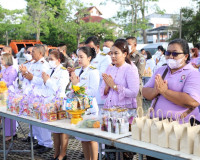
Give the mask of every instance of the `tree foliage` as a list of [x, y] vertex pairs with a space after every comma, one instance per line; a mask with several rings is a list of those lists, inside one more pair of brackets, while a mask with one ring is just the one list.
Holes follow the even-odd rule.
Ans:
[[[187, 40], [188, 42], [192, 42], [193, 44], [197, 44], [200, 40], [200, 29], [199, 31], [200, 25], [200, 21], [199, 23], [200, 16], [200, 12], [198, 9], [195, 13], [195, 10], [191, 8], [182, 8], [181, 12], [182, 14], [182, 20], [181, 25], [182, 23], [182, 33], [181, 31], [182, 38]], [[177, 32], [177, 33], [173, 35], [171, 39], [178, 38], [179, 38], [179, 32]]]
[[[121, 26], [123, 29], [125, 33], [125, 36], [133, 36], [137, 37], [142, 35], [144, 43], [147, 43], [146, 30], [147, 28], [148, 30], [148, 21], [145, 17], [147, 12], [148, 12], [149, 6], [150, 3], [154, 2], [158, 2], [160, 0], [109, 0], [115, 3], [120, 5], [120, 9], [117, 13], [117, 15], [113, 18], [117, 21], [120, 22]], [[164, 13], [164, 11], [160, 10], [160, 8], [155, 4], [151, 9], [155, 11], [153, 12], [160, 13]], [[142, 29], [142, 34], [141, 32]]]
[[[27, 6], [26, 10], [9, 10], [5, 9], [0, 6], [0, 43], [6, 44], [6, 38], [9, 37], [9, 41], [13, 39], [32, 39], [41, 40], [43, 43], [54, 46], [58, 46], [61, 44], [65, 44], [68, 46], [68, 50], [72, 51], [76, 49], [78, 42], [83, 41], [90, 36], [95, 36], [99, 37], [102, 41], [107, 38], [115, 40], [114, 31], [113, 24], [108, 21], [103, 21], [99, 23], [85, 22], [82, 19], [85, 13], [84, 9], [91, 6], [86, 6], [78, 0], [27, 0]], [[77, 12], [81, 12], [78, 16], [73, 15]], [[6, 33], [8, 33], [7, 37]]]

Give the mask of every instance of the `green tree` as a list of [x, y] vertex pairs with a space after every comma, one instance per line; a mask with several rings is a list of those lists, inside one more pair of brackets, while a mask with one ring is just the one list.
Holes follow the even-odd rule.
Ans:
[[[199, 20], [200, 18], [200, 11], [195, 12], [194, 9], [190, 8], [183, 8], [181, 9], [182, 17], [182, 23], [181, 21], [182, 27], [182, 33], [181, 31], [182, 38], [187, 40], [188, 42], [192, 42], [194, 44], [198, 43], [200, 38], [200, 30], [199, 32], [200, 24]], [[178, 32], [174, 34], [171, 39], [179, 38], [179, 32]]]
[[[150, 4], [154, 2], [158, 2], [160, 0], [109, 0], [117, 4], [118, 4], [121, 6], [120, 11], [117, 12], [117, 15], [113, 18], [117, 21], [121, 22], [122, 26], [123, 27], [125, 32], [125, 36], [129, 36], [132, 35], [136, 37], [142, 35], [144, 43], [147, 43], [146, 29], [148, 29], [148, 24], [147, 26], [148, 20], [144, 17], [147, 15], [145, 15], [148, 11], [149, 7], [149, 3]], [[152, 9], [157, 13], [162, 13], [165, 11], [161, 11], [159, 7], [155, 4], [153, 8], [150, 9]], [[141, 31], [142, 29], [142, 33], [141, 35]]]
[[21, 14], [25, 11], [21, 10], [17, 10], [19, 9], [14, 10], [10, 10], [2, 8], [2, 6], [0, 6], [0, 37], [0, 43], [9, 45], [8, 44], [9, 40], [13, 38], [17, 38], [18, 36], [19, 35], [15, 33], [17, 33], [20, 31], [21, 25], [20, 27], [20, 22], [22, 17]]

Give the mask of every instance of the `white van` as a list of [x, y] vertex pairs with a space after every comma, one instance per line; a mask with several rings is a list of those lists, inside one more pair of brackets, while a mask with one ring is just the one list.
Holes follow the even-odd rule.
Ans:
[[145, 51], [148, 51], [152, 54], [150, 55], [154, 55], [158, 49], [157, 50], [158, 46], [162, 45], [165, 50], [166, 50], [168, 46], [168, 42], [158, 42], [160, 43], [155, 43], [149, 44], [144, 47]]
[[[145, 51], [148, 51], [153, 55], [156, 53], [158, 46], [162, 45], [165, 50], [167, 50], [167, 49], [169, 42], [158, 42], [160, 43], [155, 43], [149, 44], [145, 46], [144, 47]], [[188, 43], [189, 47], [189, 49], [193, 48], [194, 47], [192, 43]]]

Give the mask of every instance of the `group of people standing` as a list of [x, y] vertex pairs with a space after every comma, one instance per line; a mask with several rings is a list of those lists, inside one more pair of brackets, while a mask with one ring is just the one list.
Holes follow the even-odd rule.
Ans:
[[[27, 59], [26, 63], [19, 66], [19, 77], [22, 82], [22, 88], [25, 94], [31, 90], [35, 94], [39, 94], [44, 96], [55, 95], [59, 89], [59, 97], [65, 97], [65, 92], [67, 87], [71, 87], [69, 83], [74, 85], [86, 87], [86, 93], [94, 98], [94, 107], [88, 110], [86, 114], [98, 115], [102, 108], [110, 108], [114, 106], [125, 108], [134, 116], [136, 116], [136, 109], [142, 106], [142, 100], [143, 96], [149, 100], [153, 100], [152, 105], [155, 111], [162, 109], [164, 117], [169, 110], [173, 113], [173, 119], [176, 113], [180, 113], [184, 114], [185, 119], [188, 120], [188, 116], [192, 114], [196, 116], [196, 120], [200, 120], [199, 112], [197, 107], [200, 102], [200, 86], [197, 84], [200, 79], [200, 73], [194, 68], [190, 62], [189, 48], [187, 42], [181, 39], [177, 39], [170, 42], [168, 46], [167, 51], [163, 52], [161, 56], [165, 61], [167, 65], [158, 67], [143, 88], [142, 78], [145, 70], [145, 65], [152, 62], [148, 62], [150, 56], [147, 52], [146, 56], [136, 50], [137, 42], [136, 37], [129, 37], [125, 39], [118, 39], [114, 42], [110, 40], [105, 41], [103, 45], [103, 53], [100, 49], [100, 42], [97, 37], [92, 37], [88, 38], [83, 45], [79, 47], [74, 57], [75, 62], [72, 62], [66, 54], [66, 48], [61, 47], [49, 53], [48, 62], [44, 59], [45, 53], [45, 49], [43, 45], [36, 45], [27, 49], [24, 55]], [[33, 134], [39, 143], [33, 147], [40, 153], [51, 151], [53, 143], [51, 137], [51, 131], [53, 133], [55, 153], [52, 160], [66, 160], [66, 151], [68, 143], [68, 135], [62, 133], [58, 133], [42, 128], [33, 126]], [[6, 82], [8, 86], [17, 78], [17, 72], [13, 66], [12, 55], [8, 53], [1, 54], [1, 64], [6, 68], [1, 71], [0, 77]], [[93, 141], [76, 137], [82, 142], [84, 156], [86, 160], [97, 160], [98, 156], [98, 143]], [[25, 140], [30, 142], [30, 136]], [[9, 74], [12, 68], [13, 74]], [[11, 130], [8, 126], [5, 130]], [[7, 55], [10, 59], [6, 60]], [[155, 63], [159, 64], [160, 60]], [[68, 66], [64, 65], [68, 62]]]

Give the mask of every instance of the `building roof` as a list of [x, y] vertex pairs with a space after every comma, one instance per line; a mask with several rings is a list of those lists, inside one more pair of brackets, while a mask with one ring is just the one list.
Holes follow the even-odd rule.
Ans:
[[[99, 9], [95, 6], [94, 6], [87, 8], [84, 10], [88, 12], [94, 8], [96, 8], [96, 9], [99, 13], [101, 16], [102, 14]], [[74, 15], [78, 15], [80, 13], [78, 12]]]
[[151, 31], [157, 31], [170, 30], [170, 29], [173, 30], [177, 30], [177, 27], [167, 26], [162, 26], [148, 30]]
[[82, 20], [86, 22], [100, 22], [105, 19], [99, 16], [85, 16], [87, 17], [83, 17]]
[[162, 14], [154, 13], [152, 14], [151, 14], [145, 17], [146, 18], [148, 19], [153, 18], [173, 18], [171, 17], [178, 14]]

